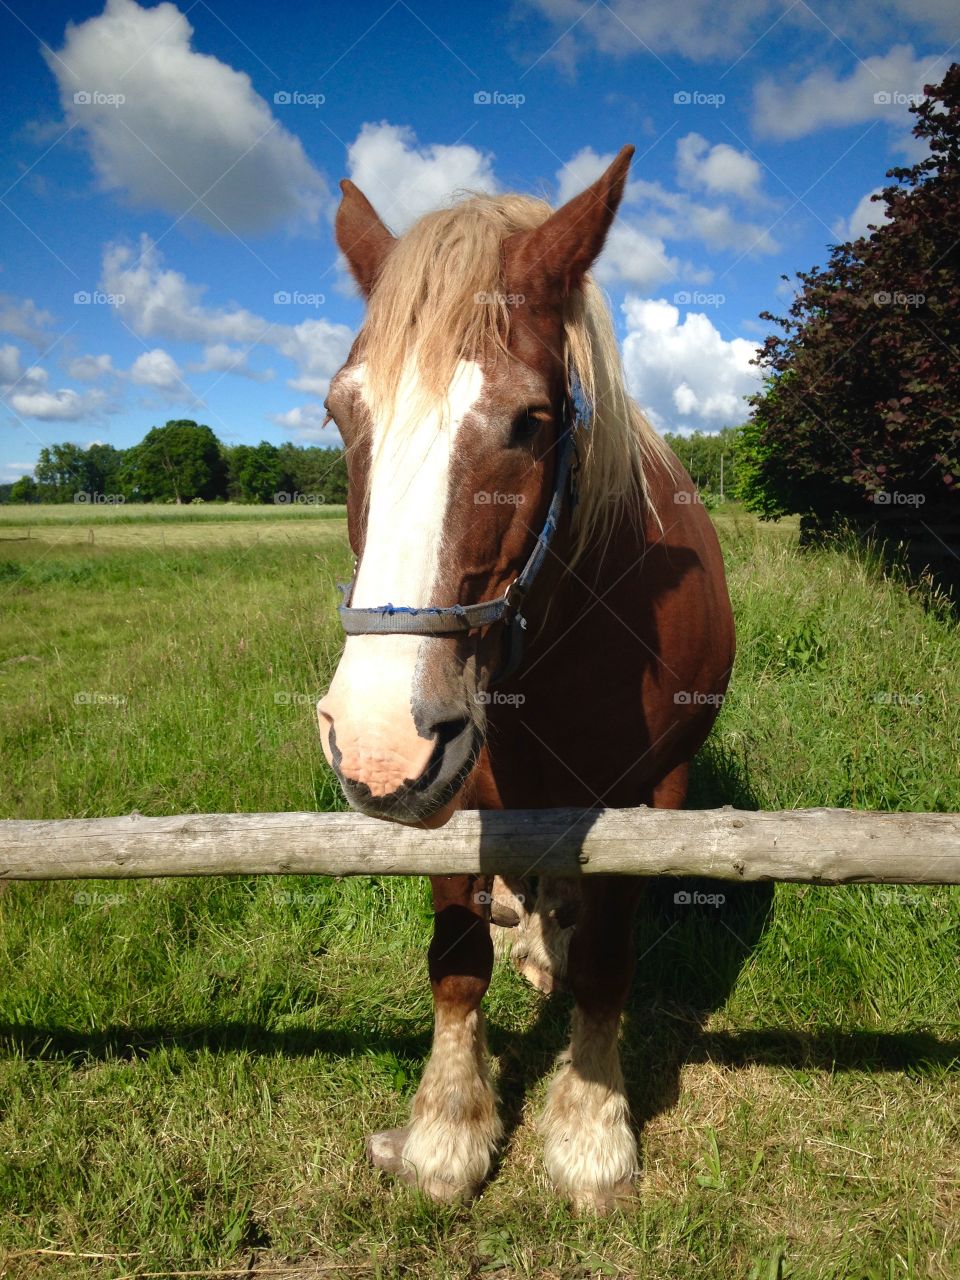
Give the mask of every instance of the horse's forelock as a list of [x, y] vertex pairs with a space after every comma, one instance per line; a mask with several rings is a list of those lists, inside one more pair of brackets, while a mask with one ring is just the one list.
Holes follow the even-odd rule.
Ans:
[[[394, 409], [401, 383], [413, 360], [419, 372], [418, 391], [428, 412], [444, 401], [459, 363], [508, 350], [511, 317], [523, 294], [509, 294], [503, 276], [503, 242], [508, 236], [540, 226], [552, 213], [546, 202], [520, 195], [470, 195], [451, 206], [423, 216], [394, 244], [370, 297], [359, 353], [364, 363], [367, 400], [374, 415], [396, 420]], [[579, 498], [575, 519], [575, 556], [609, 535], [624, 510], [648, 511], [647, 472], [651, 465], [669, 465], [669, 451], [629, 396], [613, 324], [606, 298], [589, 275], [564, 299], [558, 299], [564, 334], [564, 356], [593, 409], [592, 420], [580, 443]], [[523, 281], [511, 281], [510, 289], [522, 291]]]

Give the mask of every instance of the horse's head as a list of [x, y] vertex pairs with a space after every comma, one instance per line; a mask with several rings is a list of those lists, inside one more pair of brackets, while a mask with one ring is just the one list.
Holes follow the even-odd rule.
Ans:
[[362, 614], [390, 603], [408, 610], [467, 606], [503, 597], [521, 573], [541, 531], [555, 491], [569, 404], [568, 369], [571, 353], [572, 314], [583, 307], [584, 277], [601, 249], [623, 192], [632, 149], [626, 147], [595, 183], [556, 212], [523, 197], [477, 197], [424, 218], [399, 240], [390, 233], [360, 190], [346, 180], [336, 223], [337, 240], [368, 303], [366, 322], [346, 362], [331, 383], [326, 405], [347, 446], [349, 472], [348, 531], [357, 563], [349, 604], [370, 626], [351, 628], [330, 689], [318, 708], [324, 751], [354, 808], [407, 822], [441, 822], [450, 812], [483, 744], [487, 683], [505, 660], [507, 626], [501, 621], [465, 630], [413, 634], [377, 625], [384, 615]]

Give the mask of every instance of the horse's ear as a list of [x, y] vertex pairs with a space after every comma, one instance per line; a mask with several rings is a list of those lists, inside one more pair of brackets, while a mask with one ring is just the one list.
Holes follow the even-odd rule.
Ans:
[[336, 216], [335, 231], [337, 243], [346, 258], [353, 275], [364, 294], [368, 296], [376, 282], [387, 256], [396, 242], [395, 238], [384, 224], [366, 197], [352, 181], [345, 179], [340, 182], [342, 197]]
[[512, 290], [522, 292], [527, 289], [535, 292], [553, 290], [566, 293], [578, 286], [600, 252], [621, 200], [634, 148], [625, 145], [602, 175], [589, 187], [564, 205], [536, 229], [511, 235], [504, 243], [505, 276]]

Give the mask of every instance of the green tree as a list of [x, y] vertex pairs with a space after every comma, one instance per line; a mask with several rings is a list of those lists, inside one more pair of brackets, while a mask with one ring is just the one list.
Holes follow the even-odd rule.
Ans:
[[35, 503], [40, 501], [40, 495], [38, 486], [35, 480], [29, 476], [22, 476], [10, 486], [9, 499], [10, 503]]
[[44, 500], [59, 503], [72, 501], [77, 493], [88, 490], [88, 472], [86, 450], [70, 441], [41, 448], [35, 471], [35, 475]]
[[347, 482], [346, 456], [344, 449], [313, 446], [297, 446], [286, 442], [279, 450], [280, 458], [296, 492], [322, 498], [326, 503], [341, 504], [346, 502]]
[[293, 488], [292, 478], [286, 470], [278, 446], [262, 440], [257, 446], [239, 445], [229, 450], [227, 456], [230, 497], [243, 502], [265, 503], [274, 501], [277, 494], [289, 491]]
[[104, 443], [93, 443], [86, 451], [86, 467], [89, 492], [94, 494], [113, 495], [123, 492], [121, 484], [121, 473], [125, 451], [119, 450], [112, 445]]
[[701, 491], [719, 495], [722, 487], [725, 496], [731, 496], [735, 486], [737, 445], [739, 428], [726, 427], [716, 433], [697, 432], [684, 436], [666, 433], [664, 437]]
[[73, 442], [65, 442], [41, 448], [35, 472], [43, 500], [60, 503], [75, 501], [78, 494], [102, 495], [120, 493], [120, 480], [124, 453], [109, 444], [96, 443], [85, 449]]
[[162, 427], [152, 428], [134, 452], [129, 473], [133, 488], [140, 500], [190, 502], [196, 498], [211, 500], [226, 496], [227, 470], [217, 437], [209, 427], [190, 420], [170, 420]]

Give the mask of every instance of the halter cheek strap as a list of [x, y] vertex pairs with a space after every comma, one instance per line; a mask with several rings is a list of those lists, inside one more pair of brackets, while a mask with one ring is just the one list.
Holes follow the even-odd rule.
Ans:
[[348, 603], [353, 591], [353, 581], [339, 585], [344, 600], [337, 608], [345, 635], [406, 634], [437, 636], [471, 632], [500, 623], [508, 624], [511, 633], [508, 660], [494, 679], [501, 680], [519, 664], [523, 633], [526, 623], [521, 610], [527, 593], [541, 569], [556, 532], [565, 497], [571, 489], [571, 476], [576, 450], [575, 433], [588, 423], [582, 394], [577, 383], [566, 404], [559, 442], [552, 496], [543, 526], [532, 551], [522, 570], [503, 595], [493, 600], [467, 605], [413, 607], [389, 603], [375, 607], [354, 607]]

